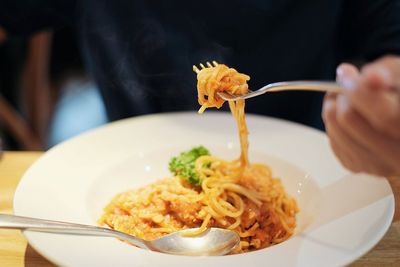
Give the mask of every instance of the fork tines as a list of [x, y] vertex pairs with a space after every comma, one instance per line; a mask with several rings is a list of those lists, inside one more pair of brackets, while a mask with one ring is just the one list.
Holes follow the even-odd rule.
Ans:
[[[205, 66], [201, 63], [199, 64], [201, 69], [216, 67], [218, 66], [218, 63], [216, 61], [212, 61], [212, 65], [211, 63], [207, 61], [206, 63], [207, 67]], [[200, 69], [195, 65], [193, 65], [193, 71], [197, 73], [201, 72], [200, 71]]]

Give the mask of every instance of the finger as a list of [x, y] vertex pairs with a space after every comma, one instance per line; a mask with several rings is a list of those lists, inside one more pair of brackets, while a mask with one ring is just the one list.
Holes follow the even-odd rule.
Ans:
[[331, 142], [332, 148], [343, 166], [350, 170], [354, 172], [363, 172], [383, 176], [388, 176], [392, 174], [391, 170], [385, 163], [380, 160], [372, 153], [363, 147], [355, 143], [353, 139], [348, 136], [343, 129], [339, 127], [337, 123], [333, 123], [328, 128], [328, 132], [331, 137]]
[[351, 158], [346, 154], [344, 152], [340, 145], [337, 143], [336, 138], [332, 132], [332, 128], [334, 123], [334, 118], [336, 115], [336, 94], [332, 93], [327, 93], [324, 99], [322, 111], [322, 116], [325, 126], [327, 134], [329, 138], [330, 145], [335, 154], [343, 166], [347, 169], [357, 172], [358, 171], [351, 167], [355, 165], [354, 164]]
[[323, 105], [323, 119], [326, 127], [326, 131], [329, 137], [330, 144], [332, 149], [339, 160], [344, 167], [354, 172], [359, 172], [360, 170], [358, 164], [355, 163], [353, 158], [342, 148], [344, 146], [339, 142], [337, 141], [338, 137], [333, 128], [338, 127], [336, 124], [336, 96], [332, 94], [326, 94]]
[[355, 77], [359, 75], [359, 71], [358, 70], [354, 65], [347, 63], [341, 63], [336, 70], [337, 79], [338, 81], [342, 81], [346, 76], [350, 76]]
[[360, 145], [345, 132], [340, 126], [336, 118], [336, 101], [332, 99], [328, 99], [328, 101], [324, 102], [324, 119], [331, 146], [333, 150], [344, 167], [354, 172], [366, 172], [379, 175], [388, 175], [389, 168], [372, 153]]
[[394, 84], [393, 78], [389, 70], [386, 69], [382, 63], [375, 63], [367, 66], [363, 69], [361, 74], [356, 73], [354, 69], [348, 66], [342, 67], [340, 73], [338, 67], [338, 80], [345, 88], [344, 93], [350, 100], [355, 109], [375, 128], [395, 138], [400, 138], [400, 127], [396, 126], [400, 124], [400, 92], [391, 89], [393, 88], [390, 86]]
[[348, 93], [352, 91], [356, 88], [358, 87], [359, 82], [360, 78], [360, 74], [358, 70], [355, 66], [348, 63], [343, 63], [338, 66], [338, 67], [336, 71], [337, 77], [336, 75], [336, 79], [345, 89], [344, 93]]
[[325, 94], [323, 102], [322, 111], [322, 118], [325, 124], [326, 125], [329, 121], [329, 116], [332, 116], [331, 112], [332, 113], [336, 113], [336, 99], [337, 95], [338, 94], [329, 92]]
[[390, 168], [393, 172], [392, 174], [399, 172], [400, 170], [399, 164], [400, 160], [400, 141], [386, 136], [372, 128], [370, 124], [351, 106], [348, 99], [342, 95], [338, 95], [336, 102], [337, 107], [336, 110], [336, 119], [341, 129], [351, 138], [357, 142], [360, 146], [364, 147], [373, 154], [379, 156], [380, 161], [384, 161], [386, 166], [390, 166]]
[[363, 81], [367, 84], [369, 89], [373, 91], [374, 90], [391, 90], [393, 86], [394, 81], [393, 79], [391, 67], [387, 64], [379, 60], [366, 65], [361, 69], [361, 77]]
[[387, 81], [391, 82], [391, 86], [392, 86], [400, 90], [399, 85], [400, 87], [400, 58], [399, 56], [387, 55], [389, 56], [382, 57], [379, 59], [371, 63], [366, 65], [363, 69], [363, 70], [367, 70], [371, 66], [378, 66], [384, 69], [385, 71], [385, 75], [386, 75], [388, 79]]
[[[364, 106], [361, 110], [365, 115], [365, 117], [370, 124], [381, 131], [396, 139], [400, 139], [400, 90], [394, 90], [395, 81], [392, 75], [394, 71], [388, 68], [385, 68], [385, 65], [381, 63], [367, 65], [362, 71], [360, 89], [366, 88], [363, 90], [358, 90], [354, 92], [351, 99], [353, 103], [358, 103], [358, 106]], [[362, 100], [364, 104], [360, 103]]]

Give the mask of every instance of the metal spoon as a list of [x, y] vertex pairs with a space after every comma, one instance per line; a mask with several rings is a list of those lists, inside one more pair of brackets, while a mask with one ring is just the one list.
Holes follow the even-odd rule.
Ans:
[[197, 256], [211, 256], [224, 255], [229, 253], [239, 245], [240, 239], [236, 232], [229, 230], [218, 228], [210, 228], [205, 232], [199, 236], [191, 237], [183, 236], [182, 233], [196, 230], [194, 229], [188, 229], [169, 234], [152, 241], [147, 241], [112, 229], [88, 225], [79, 224], [33, 218], [4, 214], [0, 214], [0, 228], [7, 229], [13, 229], [26, 230], [40, 232], [68, 234], [96, 236], [105, 236], [118, 238], [128, 242], [138, 247], [169, 254]]

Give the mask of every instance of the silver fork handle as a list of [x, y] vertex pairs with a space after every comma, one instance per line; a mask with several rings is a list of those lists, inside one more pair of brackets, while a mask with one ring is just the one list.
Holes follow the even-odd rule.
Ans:
[[317, 81], [290, 81], [288, 82], [279, 82], [270, 84], [248, 94], [246, 98], [249, 98], [263, 94], [267, 92], [276, 92], [281, 91], [298, 90], [313, 91], [328, 92], [339, 93], [343, 92], [343, 88], [339, 84], [335, 82]]
[[69, 234], [82, 235], [95, 236], [118, 237], [127, 241], [139, 247], [147, 248], [146, 244], [141, 240], [133, 236], [129, 235], [106, 228], [88, 225], [48, 220], [4, 214], [0, 214], [0, 229], [8, 229], [27, 230], [39, 232]]

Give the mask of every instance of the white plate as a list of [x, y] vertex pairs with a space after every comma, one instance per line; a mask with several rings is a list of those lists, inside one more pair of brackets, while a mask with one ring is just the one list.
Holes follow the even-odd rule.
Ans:
[[[275, 246], [257, 251], [238, 255], [217, 257], [189, 257], [168, 255], [139, 249], [115, 239], [104, 237], [91, 237], [25, 232], [28, 241], [35, 249], [54, 263], [65, 266], [219, 266], [263, 266], [267, 263], [271, 266], [337, 266], [347, 264], [364, 254], [376, 244], [388, 229], [394, 213], [394, 198], [389, 185], [384, 179], [365, 175], [354, 175], [347, 172], [341, 167], [330, 150], [327, 138], [322, 132], [286, 121], [248, 114], [247, 118], [250, 134], [250, 161], [271, 165], [274, 175], [281, 177], [288, 193], [296, 197], [301, 210], [298, 216], [298, 227], [295, 235], [287, 241]], [[116, 122], [82, 135], [57, 146], [43, 155], [24, 175], [15, 193], [14, 204], [15, 214], [19, 215], [89, 224], [95, 224], [103, 208], [116, 193], [147, 184], [169, 175], [168, 162], [171, 157], [182, 151], [201, 144], [209, 148], [214, 155], [228, 160], [239, 156], [239, 146], [234, 120], [229, 113], [207, 111], [203, 116], [192, 113], [174, 113], [145, 116]]]

